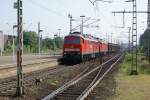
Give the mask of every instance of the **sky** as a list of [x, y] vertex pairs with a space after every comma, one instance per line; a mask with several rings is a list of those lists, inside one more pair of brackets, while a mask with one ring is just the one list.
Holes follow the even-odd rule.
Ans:
[[[113, 33], [113, 40], [120, 40], [124, 42], [128, 42], [128, 29], [127, 27], [131, 27], [132, 23], [132, 14], [125, 14], [125, 28], [123, 29], [115, 27], [118, 26], [122, 26], [123, 21], [123, 17], [122, 14], [112, 14], [112, 11], [123, 11], [124, 9], [127, 11], [132, 10], [132, 3], [127, 3], [123, 1], [125, 0], [109, 0], [114, 2], [110, 3], [104, 2], [101, 1], [97, 2], [94, 7], [89, 1], [90, 0], [23, 0], [23, 14], [24, 30], [26, 30], [30, 31], [31, 30], [37, 32], [37, 23], [40, 22], [41, 24], [41, 29], [44, 30], [41, 35], [45, 38], [48, 37], [53, 38], [54, 34], [58, 33], [58, 29], [62, 29], [61, 32], [61, 36], [64, 36], [63, 37], [69, 33], [69, 22], [68, 13], [72, 14], [73, 18], [77, 20], [78, 21], [73, 22], [73, 28], [81, 23], [80, 18], [81, 20], [80, 16], [83, 15], [87, 17], [85, 19], [90, 17], [93, 19], [100, 19], [100, 21], [92, 25], [98, 25], [101, 27], [97, 28], [84, 28], [84, 34], [90, 34], [101, 38], [106, 39], [106, 33], [110, 36], [111, 33]], [[0, 30], [1, 30], [6, 34], [12, 34], [12, 27], [17, 21], [17, 10], [13, 8], [13, 3], [17, 1], [18, 0], [0, 0]], [[138, 37], [143, 33], [147, 26], [147, 14], [138, 14]], [[138, 11], [146, 11], [147, 9], [147, 1], [149, 0], [137, 0], [137, 7]], [[85, 25], [92, 22], [92, 20], [85, 23]]]

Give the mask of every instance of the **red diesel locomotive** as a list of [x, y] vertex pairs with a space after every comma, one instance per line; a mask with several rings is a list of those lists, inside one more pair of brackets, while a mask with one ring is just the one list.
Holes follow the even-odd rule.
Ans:
[[108, 44], [104, 42], [100, 41], [100, 39], [98, 38], [93, 37], [89, 35], [85, 35], [80, 33], [81, 32], [72, 32], [74, 33], [70, 34], [64, 38], [63, 55], [63, 60], [69, 62], [80, 62], [95, 58], [100, 57], [100, 55], [105, 55], [108, 51]]

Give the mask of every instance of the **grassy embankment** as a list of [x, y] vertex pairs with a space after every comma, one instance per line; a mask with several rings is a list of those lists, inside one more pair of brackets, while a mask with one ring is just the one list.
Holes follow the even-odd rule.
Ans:
[[[141, 74], [150, 74], [150, 67], [147, 60], [146, 61], [146, 57], [141, 55], [138, 55], [138, 73]], [[122, 64], [121, 65], [121, 71], [122, 71], [127, 74], [130, 74], [131, 68], [132, 59], [132, 55], [131, 54], [127, 54], [125, 57], [125, 59], [124, 59]]]
[[114, 96], [110, 97], [109, 100], [150, 100], [150, 91], [149, 93], [150, 87], [150, 66], [148, 65], [148, 61], [146, 61], [144, 56], [138, 56], [138, 71], [139, 75], [132, 76], [130, 75], [131, 65], [131, 60], [132, 56], [129, 54], [127, 54], [123, 62], [120, 66], [120, 68], [118, 73], [115, 78], [116, 80], [117, 85], [116, 86], [115, 92], [116, 92]]

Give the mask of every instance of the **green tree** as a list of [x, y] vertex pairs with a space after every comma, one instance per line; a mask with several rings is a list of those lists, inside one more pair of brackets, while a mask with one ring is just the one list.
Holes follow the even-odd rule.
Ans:
[[148, 39], [148, 35], [149, 33], [150, 35], [150, 30], [146, 30], [147, 31], [143, 32], [145, 33], [140, 36], [140, 47], [142, 52], [145, 53], [148, 49], [148, 40], [149, 38], [150, 39], [149, 37]]
[[45, 38], [47, 39], [43, 39], [42, 42], [42, 47], [43, 47], [50, 50], [51, 49], [53, 48], [53, 40], [49, 38]]
[[8, 54], [12, 52], [12, 44], [11, 40], [9, 41], [7, 41], [4, 48], [5, 53]]
[[63, 45], [63, 38], [59, 37], [55, 37], [54, 39], [56, 46], [58, 49], [62, 49]]
[[53, 45], [52, 50], [56, 51], [57, 48], [56, 43], [53, 39]]
[[24, 36], [23, 34], [24, 40], [23, 39], [24, 45], [24, 47], [27, 48], [27, 51], [29, 48], [30, 52], [36, 53], [34, 52], [37, 52], [38, 48], [37, 50], [38, 44], [38, 34], [37, 36], [36, 32], [32, 31], [24, 31]]

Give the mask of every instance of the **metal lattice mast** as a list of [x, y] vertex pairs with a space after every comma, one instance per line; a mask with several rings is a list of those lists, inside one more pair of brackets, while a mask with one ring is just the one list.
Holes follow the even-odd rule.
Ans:
[[[148, 45], [147, 44], [148, 49], [148, 53], [147, 51], [148, 55], [149, 65], [150, 67], [150, 13], [148, 13], [147, 16], [147, 26], [148, 34], [147, 39], [148, 37], [147, 41]], [[150, 12], [150, 0], [148, 0], [148, 12]]]
[[128, 46], [129, 52], [128, 50], [129, 54], [131, 50], [131, 44], [130, 37], [131, 27], [128, 27], [129, 31], [128, 34], [129, 32], [129, 38], [128, 36], [129, 40], [128, 43], [129, 41], [129, 48]]
[[136, 0], [133, 0], [133, 12], [132, 25], [132, 61], [131, 70], [131, 74], [137, 74], [137, 51], [138, 53], [137, 48], [137, 4]]
[[[124, 2], [133, 2], [133, 11], [119, 11], [111, 12], [115, 14], [118, 13], [122, 13], [120, 14], [127, 13], [132, 13], [133, 14], [132, 27], [132, 46], [131, 44], [132, 50], [132, 61], [131, 68], [132, 66], [131, 70], [131, 74], [138, 74], [137, 71], [137, 51], [138, 53], [137, 46], [137, 13], [142, 13], [140, 14], [144, 13], [142, 14], [147, 13], [148, 13], [147, 25], [147, 29], [149, 29], [148, 40], [148, 47], [149, 51], [148, 49], [149, 55], [150, 57], [150, 0], [148, 0], [148, 11], [137, 11], [137, 5], [136, 0], [131, 0], [127, 1]], [[149, 60], [150, 62], [150, 58], [149, 56]]]
[[[150, 13], [148, 13], [147, 18], [147, 29], [149, 29], [150, 31]], [[148, 0], [148, 12], [150, 12], [150, 0]]]

